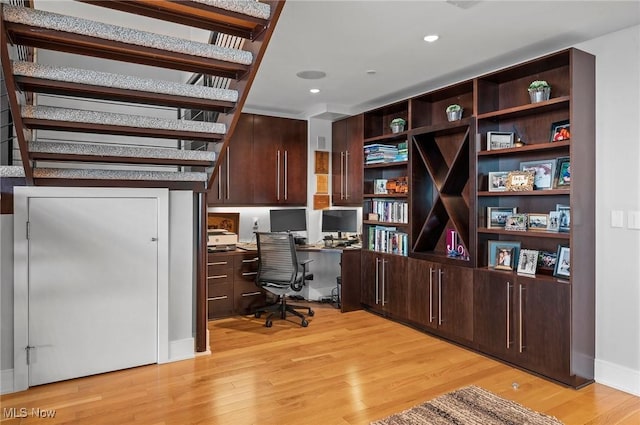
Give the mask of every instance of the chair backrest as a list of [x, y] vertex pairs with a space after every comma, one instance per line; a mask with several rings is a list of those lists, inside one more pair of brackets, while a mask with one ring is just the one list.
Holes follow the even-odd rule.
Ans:
[[302, 286], [301, 281], [303, 277], [297, 260], [297, 256], [295, 248], [294, 238], [291, 233], [263, 232], [256, 233], [259, 262], [258, 272], [256, 279], [257, 286], [274, 286], [282, 288], [289, 287], [297, 291], [301, 290]]

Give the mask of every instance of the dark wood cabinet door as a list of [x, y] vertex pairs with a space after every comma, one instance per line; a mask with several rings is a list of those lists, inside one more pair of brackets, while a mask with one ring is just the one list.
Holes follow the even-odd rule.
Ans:
[[283, 156], [280, 187], [281, 195], [279, 203], [289, 205], [306, 205], [307, 201], [307, 121], [280, 118], [281, 134]]
[[281, 137], [280, 118], [258, 115], [254, 115], [253, 148], [253, 159], [252, 167], [247, 170], [253, 181], [254, 188], [253, 193], [253, 204], [272, 205], [279, 203], [279, 198], [283, 196], [280, 185], [284, 156], [281, 145]]
[[332, 201], [333, 205], [343, 205], [345, 195], [344, 191], [345, 151], [347, 148], [347, 119], [343, 119], [332, 123], [332, 150], [331, 157]]
[[341, 290], [341, 311], [344, 312], [352, 311], [361, 309], [360, 301], [361, 293], [361, 250], [351, 249], [344, 249], [341, 255], [341, 277], [342, 281]]
[[408, 296], [408, 285], [407, 280], [408, 258], [403, 256], [387, 254], [380, 254], [381, 268], [380, 273], [383, 277], [381, 284], [382, 304], [384, 311], [396, 319], [405, 320], [408, 316], [408, 308], [407, 304]]
[[434, 302], [434, 274], [437, 270], [432, 263], [422, 260], [409, 258], [408, 263], [410, 280], [408, 282], [408, 319], [415, 324], [425, 327], [435, 328], [437, 323], [436, 320], [436, 312]]
[[381, 311], [382, 309], [380, 293], [381, 285], [381, 274], [380, 276], [381, 268], [380, 257], [379, 253], [368, 251], [362, 251], [361, 298], [362, 303], [375, 310]]
[[363, 115], [359, 114], [333, 123], [332, 140], [332, 204], [340, 206], [360, 206], [362, 202], [362, 187], [363, 177], [362, 173], [363, 161]]
[[516, 299], [518, 310], [517, 325], [519, 329], [519, 338], [517, 342], [518, 351], [525, 356], [526, 367], [553, 378], [572, 385], [570, 378], [570, 319], [571, 310], [570, 295], [570, 285], [548, 280], [520, 277], [518, 281]]
[[439, 330], [455, 338], [460, 338], [470, 342], [473, 338], [473, 270], [468, 268], [449, 266], [441, 266], [438, 272], [437, 298], [438, 312], [437, 321]]
[[515, 356], [517, 339], [515, 321], [516, 313], [514, 309], [516, 305], [515, 301], [516, 285], [513, 275], [507, 273], [476, 269], [474, 276], [474, 315], [473, 319], [474, 327], [474, 342], [481, 351], [506, 360], [512, 360]]

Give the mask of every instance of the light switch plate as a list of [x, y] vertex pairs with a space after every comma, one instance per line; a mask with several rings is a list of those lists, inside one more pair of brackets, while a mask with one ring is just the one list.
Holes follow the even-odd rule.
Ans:
[[631, 229], [640, 229], [640, 211], [628, 211], [628, 228]]
[[612, 210], [611, 213], [611, 227], [615, 227], [620, 228], [624, 227], [624, 212], [621, 210]]

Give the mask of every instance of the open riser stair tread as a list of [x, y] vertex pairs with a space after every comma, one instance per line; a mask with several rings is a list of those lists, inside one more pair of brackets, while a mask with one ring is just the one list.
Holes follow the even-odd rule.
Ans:
[[186, 71], [217, 75], [235, 79], [246, 73], [253, 60], [251, 52], [192, 41], [74, 17], [22, 7], [3, 5], [3, 23], [13, 43], [97, 57], [106, 57], [117, 60]]
[[61, 130], [79, 132], [113, 134], [165, 138], [188, 139], [192, 140], [215, 141], [221, 139], [227, 130], [225, 124], [174, 119], [160, 118], [146, 116], [53, 107], [47, 106], [23, 106], [21, 111], [22, 121], [27, 128], [40, 129]]
[[126, 170], [111, 170], [89, 169], [59, 168], [38, 168], [34, 170], [34, 178], [39, 179], [58, 179], [103, 180], [158, 181], [205, 182], [208, 177], [206, 173], [200, 172], [184, 172], [162, 171]]
[[169, 81], [67, 67], [38, 64], [31, 62], [13, 62], [13, 72], [16, 83], [21, 90], [42, 93], [74, 96], [117, 101], [184, 108], [191, 108], [227, 112], [233, 108], [238, 98], [238, 92], [234, 90], [179, 83]]
[[252, 0], [182, 0], [178, 1], [144, 0], [133, 1], [127, 0], [112, 0], [107, 2], [100, 0], [78, 0], [83, 2], [131, 13], [137, 14], [212, 31], [216, 31], [252, 40], [266, 28], [271, 12], [270, 5]]

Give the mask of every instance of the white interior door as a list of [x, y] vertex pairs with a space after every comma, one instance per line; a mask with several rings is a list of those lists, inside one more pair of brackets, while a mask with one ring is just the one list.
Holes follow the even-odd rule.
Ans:
[[44, 198], [29, 198], [28, 211], [29, 254], [28, 265], [28, 303], [29, 385], [35, 385], [147, 364], [156, 362], [158, 357], [158, 314], [157, 310], [158, 282], [158, 213], [157, 200], [152, 198]]

